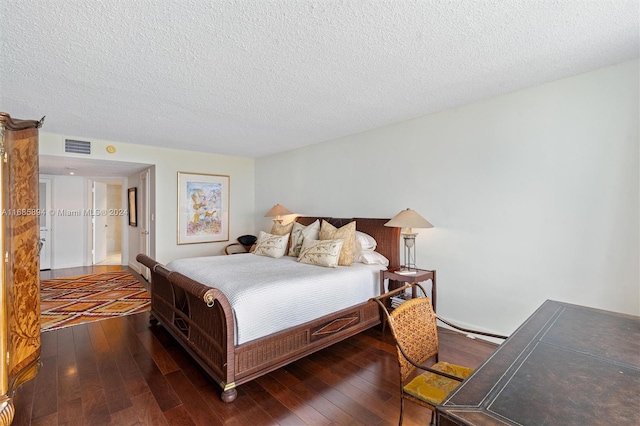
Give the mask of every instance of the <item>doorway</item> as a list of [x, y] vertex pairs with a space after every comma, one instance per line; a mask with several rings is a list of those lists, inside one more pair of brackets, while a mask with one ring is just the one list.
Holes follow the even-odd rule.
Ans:
[[40, 236], [39, 244], [40, 246], [40, 270], [50, 270], [51, 268], [52, 241], [51, 222], [51, 179], [39, 179], [39, 206], [40, 212], [39, 216]]
[[102, 181], [94, 180], [92, 186], [92, 263], [95, 265], [122, 265], [122, 226], [124, 209], [122, 205], [123, 193], [123, 186], [122, 182], [114, 181]]
[[[155, 241], [153, 215], [155, 211], [155, 173], [153, 164], [149, 164], [47, 155], [39, 155], [40, 177], [51, 181], [50, 193], [52, 210], [54, 214], [50, 217], [51, 225], [48, 229], [51, 246], [51, 270], [95, 265], [94, 230], [94, 199], [93, 186], [94, 182], [106, 183], [107, 201], [107, 213], [112, 212], [100, 226], [102, 232], [98, 234], [98, 239], [108, 242], [108, 246], [101, 245], [98, 249], [106, 253], [106, 257], [97, 260], [100, 265], [119, 266], [128, 266], [136, 270], [140, 265], [129, 255], [138, 253], [139, 237], [136, 231], [141, 228], [129, 226], [127, 188], [140, 186], [140, 173], [148, 170], [145, 186], [148, 190], [144, 205], [148, 208], [147, 217], [151, 213], [151, 220], [147, 221], [146, 232], [149, 232], [146, 250], [153, 256]], [[118, 185], [116, 190], [108, 185]], [[113, 196], [113, 191], [121, 196]]]

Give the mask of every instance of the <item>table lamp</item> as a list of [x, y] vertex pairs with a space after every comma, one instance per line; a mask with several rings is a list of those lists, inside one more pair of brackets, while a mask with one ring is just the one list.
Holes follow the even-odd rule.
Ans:
[[403, 210], [386, 223], [385, 222], [384, 226], [404, 228], [401, 234], [404, 240], [404, 265], [400, 271], [408, 272], [416, 270], [415, 239], [417, 233], [412, 232], [412, 228], [431, 228], [434, 226], [414, 210], [408, 208]]
[[284, 215], [293, 214], [293, 213], [283, 206], [279, 204], [275, 204], [265, 215], [265, 217], [273, 217], [275, 216], [274, 222], [282, 223], [281, 215]]

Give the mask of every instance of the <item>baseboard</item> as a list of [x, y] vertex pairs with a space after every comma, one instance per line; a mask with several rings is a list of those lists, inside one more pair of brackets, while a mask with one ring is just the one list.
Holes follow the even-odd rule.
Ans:
[[[504, 342], [504, 339], [495, 338], [488, 336], [478, 335], [470, 333], [466, 333], [449, 326], [439, 321], [437, 326], [439, 327], [453, 331], [464, 335], [465, 333], [468, 337], [476, 339], [483, 340], [495, 344], [500, 344]], [[501, 334], [492, 330], [488, 330], [484, 328], [475, 325], [449, 319], [445, 317], [445, 319], [458, 326], [468, 329], [481, 331], [494, 334]]]
[[132, 269], [139, 274], [141, 274], [141, 266], [139, 263], [135, 262], [133, 263], [129, 262], [127, 266]]

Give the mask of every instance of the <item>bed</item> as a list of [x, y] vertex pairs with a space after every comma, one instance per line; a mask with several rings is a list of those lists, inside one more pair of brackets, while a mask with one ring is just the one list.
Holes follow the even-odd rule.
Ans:
[[[254, 334], [244, 330], [240, 335], [236, 329], [236, 313], [222, 286], [213, 287], [202, 282], [208, 280], [190, 278], [188, 272], [181, 273], [159, 263], [145, 255], [139, 254], [136, 259], [151, 270], [151, 324], [159, 322], [221, 388], [221, 400], [231, 403], [237, 396], [236, 387], [303, 357], [359, 333], [380, 323], [380, 312], [376, 303], [364, 298], [338, 310], [322, 314], [318, 317], [306, 318], [303, 322], [278, 331]], [[373, 237], [377, 243], [375, 250], [389, 260], [389, 267], [399, 267], [400, 229], [383, 226], [389, 219], [353, 218], [348, 219], [307, 217], [300, 217], [295, 220], [305, 226], [324, 220], [338, 228], [355, 221], [357, 230]], [[296, 304], [294, 297], [271, 300], [264, 298], [263, 306], [287, 310], [287, 303]], [[243, 258], [249, 260], [248, 256], [261, 257], [251, 254], [228, 255], [236, 262]], [[293, 259], [280, 259], [285, 264], [290, 264]], [[378, 294], [384, 291], [377, 284], [376, 290]], [[377, 265], [377, 274], [384, 267]], [[242, 274], [242, 268], [238, 268], [238, 275]], [[339, 284], [346, 288], [347, 282]], [[338, 267], [337, 269], [346, 269], [351, 267]], [[349, 280], [343, 277], [337, 280]]]

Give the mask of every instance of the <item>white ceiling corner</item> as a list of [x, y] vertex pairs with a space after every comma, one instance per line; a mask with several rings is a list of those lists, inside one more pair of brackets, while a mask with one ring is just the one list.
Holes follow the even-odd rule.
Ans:
[[0, 4], [0, 32], [2, 51], [0, 66], [0, 109], [17, 118], [47, 118], [43, 131], [99, 139], [251, 157], [259, 157], [352, 134], [637, 58], [639, 54], [639, 0], [471, 0], [467, 1], [383, 0], [348, 1], [334, 0], [115, 1], [93, 0], [46, 1], [38, 0], [3, 0]]

